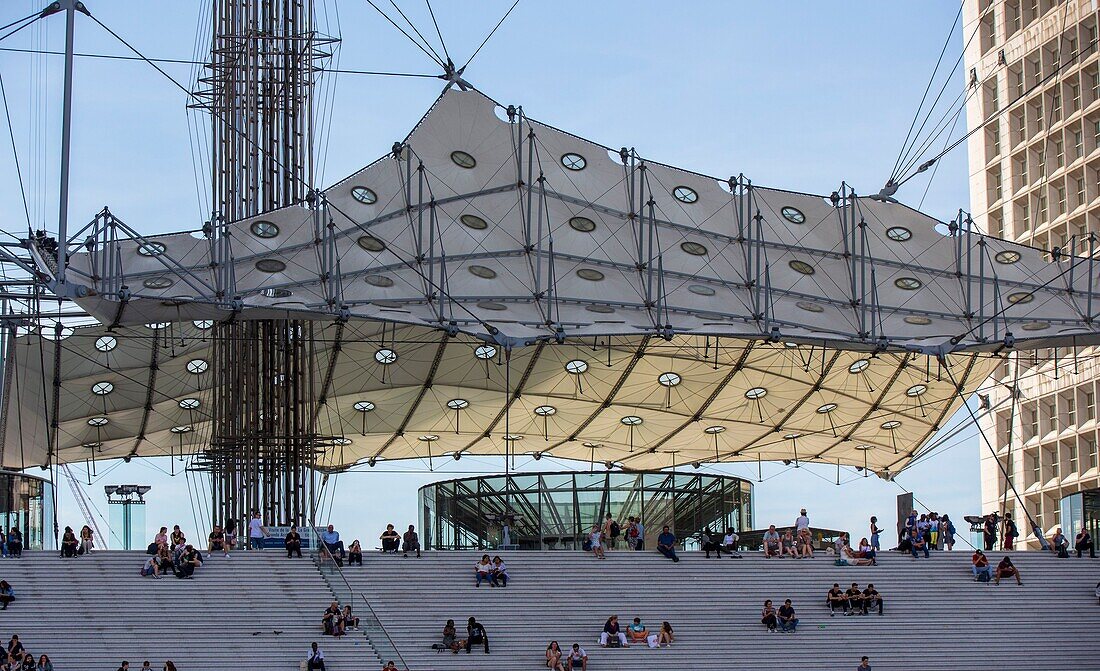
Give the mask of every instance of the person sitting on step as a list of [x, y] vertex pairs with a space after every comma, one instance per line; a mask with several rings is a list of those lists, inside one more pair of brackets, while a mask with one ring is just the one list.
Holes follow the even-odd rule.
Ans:
[[1055, 553], [1058, 558], [1069, 558], [1068, 545], [1069, 547], [1068, 539], [1063, 532], [1061, 527], [1057, 527], [1054, 534], [1050, 540], [1051, 551]]
[[178, 524], [173, 526], [173, 530], [169, 538], [171, 547], [174, 548], [182, 544], [185, 544], [185, 537]]
[[[17, 527], [13, 526], [9, 530], [6, 541], [6, 549], [8, 556], [15, 558], [21, 557], [23, 546], [23, 535]], [[0, 528], [1, 533], [3, 528]]]
[[850, 608], [846, 614], [847, 615], [855, 615], [857, 610], [859, 610], [865, 613], [863, 607], [862, 590], [858, 587], [858, 583], [853, 582], [851, 586], [845, 591], [845, 595], [848, 601]]
[[764, 558], [778, 557], [781, 556], [781, 551], [780, 536], [773, 523], [763, 535]]
[[400, 537], [393, 524], [388, 524], [385, 531], [379, 536], [382, 543], [382, 552], [395, 554], [399, 551]]
[[200, 554], [195, 550], [193, 546], [188, 544], [180, 554], [174, 565], [176, 577], [182, 579], [192, 579], [197, 568], [203, 563]]
[[929, 558], [930, 556], [927, 542], [917, 529], [913, 529], [910, 533], [910, 552], [913, 559], [918, 559], [918, 553], [923, 551], [925, 558]]
[[874, 587], [874, 585], [869, 583], [862, 593], [862, 611], [865, 616], [869, 609], [877, 606], [879, 616], [883, 615], [883, 602], [882, 595]]
[[340, 538], [339, 532], [334, 529], [334, 525], [329, 524], [324, 532], [322, 532], [321, 539], [331, 555], [335, 557], [337, 553], [342, 561], [346, 558], [346, 551], [343, 542]]
[[292, 525], [289, 530], [284, 539], [284, 546], [287, 552], [287, 558], [292, 558], [295, 554], [298, 558], [302, 558], [301, 545], [301, 537], [295, 525]]
[[359, 626], [360, 618], [353, 615], [351, 605], [345, 605], [341, 613], [341, 617], [345, 632], [349, 629], [358, 630]]
[[54, 668], [50, 659], [48, 655], [43, 654], [39, 658], [38, 662], [35, 668], [35, 671], [54, 671]]
[[795, 633], [799, 621], [796, 615], [791, 599], [786, 599], [783, 605], [778, 609], [777, 616], [778, 626], [782, 632], [786, 632]]
[[658, 552], [675, 563], [679, 561], [678, 557], [675, 550], [677, 543], [676, 536], [670, 531], [670, 527], [666, 525], [663, 529], [662, 533], [658, 536], [657, 543]]
[[325, 671], [324, 656], [323, 652], [318, 648], [318, 644], [312, 641], [310, 650], [307, 659], [307, 667], [308, 671]]
[[410, 524], [407, 531], [403, 534], [403, 556], [407, 557], [409, 552], [415, 551], [417, 559], [421, 557], [421, 551], [418, 536], [414, 526]]
[[675, 637], [673, 629], [668, 621], [663, 621], [659, 633], [658, 631], [657, 645], [658, 647], [662, 646], [670, 647], [674, 641]]
[[67, 558], [76, 557], [79, 542], [71, 527], [66, 526], [62, 535], [61, 548], [61, 556]]
[[1085, 527], [1082, 527], [1075, 538], [1075, 549], [1077, 558], [1081, 558], [1084, 551], [1088, 551], [1091, 558], [1096, 558], [1095, 547], [1091, 535]]
[[479, 587], [483, 581], [488, 581], [492, 584], [492, 577], [493, 567], [489, 555], [485, 554], [478, 563], [475, 564], [475, 587]]
[[146, 577], [151, 576], [156, 579], [160, 579], [160, 567], [158, 557], [155, 555], [147, 558], [140, 572], [142, 577]]
[[389, 660], [383, 668], [382, 666], [382, 671], [398, 671], [394, 660]]
[[877, 554], [876, 552], [865, 536], [860, 542], [857, 557], [868, 561], [870, 565], [877, 565]]
[[631, 643], [645, 643], [649, 635], [649, 633], [645, 626], [641, 621], [639, 617], [635, 617], [632, 622], [628, 627], [629, 639]]
[[703, 530], [701, 534], [701, 538], [703, 542], [703, 549], [705, 553], [705, 558], [710, 558], [711, 552], [715, 552], [718, 559], [721, 559], [723, 549], [722, 538], [720, 534], [716, 531], [712, 532], [708, 530]]
[[563, 652], [556, 640], [550, 642], [546, 649], [545, 657], [546, 661], [545, 667], [554, 671], [564, 671], [565, 668], [562, 662]]
[[508, 580], [507, 567], [500, 556], [494, 556], [492, 564], [492, 583], [494, 586], [499, 584], [507, 588]]
[[586, 652], [578, 643], [574, 643], [566, 656], [566, 671], [587, 671], [587, 666], [588, 656]]
[[849, 613], [850, 603], [838, 583], [834, 584], [827, 594], [826, 603], [830, 610], [830, 617], [835, 616], [835, 612], [838, 608], [842, 609], [845, 614]]
[[593, 554], [596, 559], [604, 559], [605, 557], [603, 546], [603, 535], [599, 525], [594, 524], [588, 536], [586, 544], [588, 548]]
[[765, 600], [762, 611], [761, 623], [764, 624], [769, 632], [775, 632], [777, 628], [777, 612], [771, 600]]
[[7, 580], [0, 580], [0, 603], [2, 603], [0, 610], [6, 610], [11, 602], [15, 601], [15, 591]]
[[78, 554], [83, 555], [91, 553], [94, 546], [94, 537], [92, 529], [88, 525], [84, 525], [80, 532], [80, 542], [78, 550]]
[[325, 635], [338, 637], [344, 634], [344, 626], [341, 615], [341, 611], [337, 601], [332, 601], [329, 606], [324, 612], [322, 619], [323, 631]]
[[602, 647], [608, 647], [609, 644], [625, 647], [629, 647], [626, 636], [620, 629], [617, 615], [611, 615], [606, 622], [600, 636], [599, 642]]
[[348, 550], [348, 566], [355, 564], [362, 566], [362, 551], [360, 541], [356, 538], [352, 543]]
[[974, 581], [979, 581], [982, 576], [984, 576], [983, 582], [989, 582], [992, 578], [992, 572], [988, 558], [981, 549], [976, 549], [972, 556], [972, 572], [974, 577]]
[[793, 532], [792, 530], [788, 529], [783, 534], [781, 540], [781, 554], [785, 557], [798, 558], [799, 556]]
[[743, 556], [738, 552], [737, 547], [739, 539], [739, 536], [732, 527], [726, 529], [726, 532], [722, 539], [723, 550], [728, 553], [731, 558], [739, 559]]
[[467, 637], [464, 648], [468, 655], [471, 651], [471, 646], [480, 643], [484, 645], [484, 654], [490, 654], [488, 635], [482, 624], [477, 622], [474, 617], [469, 617], [467, 627]]
[[453, 619], [448, 619], [443, 628], [442, 633], [442, 643], [438, 649], [449, 649], [456, 654], [461, 648], [465, 646], [465, 641], [459, 641], [457, 638], [457, 630]]
[[1004, 556], [1000, 561], [994, 573], [994, 584], [999, 584], [1000, 578], [1011, 577], [1015, 577], [1018, 585], [1022, 585], [1020, 573], [1008, 556]]
[[228, 553], [225, 549], [225, 535], [221, 525], [215, 525], [208, 536], [208, 554], [211, 554], [216, 551], [222, 551], [228, 557]]
[[799, 530], [796, 540], [797, 556], [803, 558], [814, 558], [813, 549], [812, 536], [809, 528], [803, 528]]

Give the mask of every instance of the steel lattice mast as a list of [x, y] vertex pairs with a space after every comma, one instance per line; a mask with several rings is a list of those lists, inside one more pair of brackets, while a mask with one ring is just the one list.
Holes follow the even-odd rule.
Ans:
[[[313, 99], [320, 63], [333, 41], [315, 32], [312, 0], [220, 0], [213, 5], [213, 32], [210, 59], [199, 95], [211, 117], [212, 151], [212, 220], [206, 229], [212, 256], [225, 264], [214, 270], [219, 297], [230, 301], [236, 297], [227, 223], [312, 199], [314, 118]], [[315, 456], [333, 441], [315, 434], [316, 406], [314, 325], [300, 320], [239, 320], [230, 318], [215, 324], [212, 369], [214, 374], [213, 427], [208, 449], [195, 460], [196, 467], [208, 470], [212, 481], [214, 522], [246, 519], [251, 510], [259, 510], [268, 523], [302, 524], [312, 513]]]

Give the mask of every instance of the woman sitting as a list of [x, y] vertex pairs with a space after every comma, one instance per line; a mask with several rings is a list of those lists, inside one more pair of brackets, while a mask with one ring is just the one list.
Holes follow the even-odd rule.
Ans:
[[498, 582], [507, 588], [508, 579], [507, 568], [500, 556], [494, 556], [492, 563], [492, 585], [496, 586]]
[[3, 604], [0, 610], [7, 609], [10, 603], [15, 600], [15, 595], [14, 590], [8, 581], [4, 580], [0, 580], [0, 603]]
[[157, 562], [157, 567], [160, 573], [172, 570], [173, 564], [173, 558], [167, 545], [161, 545], [155, 558]]
[[[6, 542], [6, 549], [9, 556], [16, 558], [21, 557], [21, 553], [23, 548], [23, 536], [17, 527], [12, 526], [9, 531]], [[1, 533], [3, 528], [0, 528]]]
[[92, 529], [88, 525], [84, 525], [80, 532], [80, 542], [78, 550], [78, 554], [90, 554], [94, 546], [94, 541]]
[[13, 668], [18, 668], [22, 671], [36, 671], [36, 665], [34, 657], [31, 653], [28, 652], [24, 654], [21, 663], [17, 667], [13, 664]]
[[456, 637], [456, 627], [453, 619], [448, 619], [443, 629], [442, 636], [442, 649], [450, 649], [453, 653], [457, 654], [459, 650], [465, 645], [465, 641], [459, 641]]
[[994, 573], [994, 584], [999, 584], [1001, 577], [1015, 577], [1018, 585], [1022, 585], [1019, 571], [1014, 565], [1009, 557], [1005, 555], [999, 563]]
[[61, 557], [76, 557], [78, 549], [79, 543], [76, 536], [71, 527], [66, 526], [62, 537], [61, 548]]
[[344, 606], [341, 615], [345, 631], [348, 629], [358, 630], [360, 619], [352, 614], [351, 604]]
[[37, 666], [35, 667], [36, 671], [55, 671], [51, 661], [47, 655], [44, 654], [40, 656]]
[[644, 643], [646, 640], [649, 634], [645, 626], [641, 621], [639, 617], [635, 617], [632, 622], [628, 627], [629, 640], [633, 643]]
[[154, 555], [147, 559], [141, 570], [141, 576], [146, 577], [151, 576], [158, 579], [160, 578], [160, 571], [158, 557]]
[[362, 551], [360, 541], [356, 538], [352, 543], [348, 550], [348, 566], [355, 564], [362, 566]]
[[673, 629], [668, 621], [663, 621], [661, 628], [657, 636], [658, 636], [657, 643], [658, 647], [662, 646], [671, 646], [675, 639], [675, 637]]
[[794, 538], [791, 531], [787, 530], [782, 537], [782, 549], [781, 556], [789, 556], [796, 559], [799, 556]]
[[769, 632], [776, 632], [778, 623], [777, 620], [777, 612], [771, 600], [765, 600], [762, 611], [761, 623], [764, 624]]
[[868, 541], [869, 540], [865, 537], [860, 540], [858, 555], [860, 558], [869, 560], [871, 565], [877, 565], [876, 552]]
[[476, 587], [480, 587], [481, 581], [489, 581], [495, 585], [495, 581], [493, 578], [493, 566], [488, 554], [484, 554], [479, 563], [475, 563], [475, 571]]
[[564, 666], [561, 660], [563, 654], [557, 641], [551, 641], [546, 650], [546, 667], [554, 671], [565, 671]]
[[797, 539], [797, 551], [798, 556], [808, 558], [813, 558], [813, 551], [812, 536], [808, 528], [802, 528], [799, 532]]

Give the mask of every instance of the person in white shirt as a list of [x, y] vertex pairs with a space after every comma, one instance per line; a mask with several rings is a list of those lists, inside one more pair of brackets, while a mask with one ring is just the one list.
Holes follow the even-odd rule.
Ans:
[[810, 524], [806, 508], [801, 508], [799, 517], [796, 519], [795, 528], [795, 532], [796, 534], [803, 529], [809, 529]]
[[726, 533], [723, 538], [722, 543], [724, 550], [729, 554], [731, 558], [743, 558], [737, 550], [737, 544], [739, 540], [739, 535], [735, 532], [733, 528], [727, 528]]
[[496, 586], [501, 583], [504, 587], [507, 587], [508, 580], [507, 567], [500, 556], [496, 556], [493, 558], [492, 569], [492, 585]]
[[593, 525], [592, 529], [589, 535], [589, 540], [592, 552], [597, 559], [604, 559], [605, 557], [602, 542], [602, 534], [599, 525]]
[[321, 671], [325, 671], [324, 654], [318, 647], [317, 642], [312, 642], [307, 661], [309, 671], [313, 671], [317, 670]]
[[251, 520], [249, 522], [249, 540], [251, 549], [263, 549], [263, 542], [265, 537], [269, 536], [269, 532], [263, 524], [260, 515], [259, 511], [253, 511]]
[[491, 584], [495, 582], [492, 574], [493, 570], [493, 566], [488, 554], [485, 554], [478, 563], [475, 564], [475, 574], [476, 582], [475, 587], [480, 587], [481, 581], [491, 581]]
[[566, 661], [566, 671], [587, 671], [587, 666], [588, 656], [585, 650], [580, 647], [578, 643], [574, 643], [567, 654]]

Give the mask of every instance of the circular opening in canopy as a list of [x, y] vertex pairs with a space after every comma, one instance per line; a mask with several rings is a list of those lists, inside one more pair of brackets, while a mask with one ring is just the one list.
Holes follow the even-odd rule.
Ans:
[[838, 407], [836, 403], [827, 403], [818, 407], [815, 411], [819, 414], [827, 414], [833, 412]]
[[788, 221], [795, 224], [803, 224], [805, 221], [805, 216], [802, 211], [792, 206], [784, 206], [781, 210], [781, 215]]
[[354, 186], [351, 190], [352, 197], [357, 201], [364, 204], [374, 204], [377, 200], [377, 194], [372, 190], [363, 186]]
[[586, 159], [580, 154], [570, 152], [565, 154], [561, 158], [561, 162], [564, 167], [570, 170], [575, 171], [583, 170], [586, 166]]
[[704, 245], [700, 243], [691, 241], [688, 241], [681, 243], [681, 249], [688, 254], [698, 256], [704, 256], [708, 254], [708, 248]]
[[285, 263], [276, 259], [261, 259], [255, 263], [255, 268], [261, 272], [270, 273], [276, 273], [283, 272], [286, 267]]
[[455, 398], [457, 399], [452, 399], [447, 402], [447, 408], [454, 410], [459, 410], [467, 408], [469, 405], [469, 401], [465, 399], [459, 398]]
[[377, 238], [367, 235], [358, 237], [357, 244], [363, 249], [370, 252], [383, 252], [386, 248], [385, 243]]
[[477, 303], [478, 307], [485, 310], [496, 311], [503, 311], [507, 309], [506, 305], [502, 303], [490, 301], [481, 301]]
[[386, 288], [394, 286], [394, 280], [386, 276], [374, 274], [375, 275], [367, 275], [365, 279], [366, 283], [376, 287]]
[[897, 288], [910, 291], [919, 289], [923, 284], [917, 278], [909, 277], [902, 277], [895, 280], [894, 283]]
[[813, 275], [815, 272], [815, 268], [807, 262], [795, 259], [797, 260], [791, 260], [788, 265], [793, 270], [804, 275]]
[[189, 425], [183, 425], [179, 426], [171, 427], [170, 431], [175, 434], [180, 434], [187, 433], [193, 431], [193, 427]]
[[165, 289], [173, 286], [174, 282], [168, 277], [161, 276], [159, 277], [146, 278], [143, 282], [143, 287], [150, 289]]
[[705, 433], [713, 435], [721, 433], [725, 431], [725, 427], [721, 426], [710, 426], [704, 429]]
[[762, 398], [766, 396], [767, 392], [766, 388], [760, 387], [749, 388], [745, 393], [745, 397], [751, 400], [757, 400]]
[[658, 381], [662, 386], [669, 387], [673, 387], [679, 385], [682, 381], [682, 377], [678, 374], [674, 372], [666, 372], [658, 375]]
[[539, 416], [546, 417], [556, 414], [557, 410], [554, 406], [548, 405], [541, 405], [534, 408], [534, 413]]
[[1034, 294], [1030, 292], [1017, 292], [1009, 295], [1008, 297], [1008, 301], [1013, 304], [1023, 304], [1030, 303], [1034, 298]]
[[824, 312], [824, 308], [821, 306], [815, 303], [804, 301], [799, 301], [795, 303], [797, 307], [803, 310], [814, 313], [820, 313]]
[[375, 353], [374, 357], [377, 362], [383, 365], [389, 365], [393, 363], [397, 360], [398, 356], [396, 352], [389, 348], [380, 348]]
[[101, 381], [94, 384], [91, 389], [93, 394], [103, 396], [111, 393], [114, 389], [113, 383], [106, 381]]
[[476, 165], [476, 159], [470, 154], [464, 151], [456, 150], [451, 153], [450, 157], [453, 162], [460, 167], [467, 169], [473, 169]]
[[488, 360], [497, 355], [497, 348], [492, 345], [480, 345], [474, 349], [474, 354], [476, 358], [483, 360]]
[[429, 434], [427, 435], [423, 435], [418, 438], [419, 441], [426, 442], [434, 442], [439, 440], [439, 436], [434, 434]]
[[703, 285], [693, 284], [688, 286], [688, 290], [693, 293], [702, 296], [714, 296], [716, 292], [713, 288]]
[[593, 304], [585, 306], [585, 310], [593, 313], [604, 314], [611, 314], [615, 312], [614, 308], [610, 306], [602, 304]]
[[1048, 322], [1042, 322], [1036, 321], [1024, 324], [1021, 328], [1025, 331], [1038, 331], [1045, 330], [1051, 327]]
[[569, 219], [568, 223], [571, 228], [579, 232], [593, 232], [596, 228], [596, 223], [590, 218], [580, 216], [576, 216]]
[[484, 230], [488, 228], [488, 224], [485, 219], [479, 216], [471, 214], [463, 214], [460, 218], [460, 222], [468, 228], [476, 230]]
[[94, 427], [100, 427], [104, 426], [108, 424], [110, 420], [106, 417], [94, 417], [87, 420], [87, 425]]
[[565, 365], [566, 372], [574, 375], [578, 375], [582, 374], [588, 370], [588, 366], [587, 361], [576, 359], [568, 361]]
[[369, 412], [375, 410], [375, 404], [370, 401], [363, 400], [353, 403], [353, 410], [360, 412]]
[[250, 227], [251, 232], [257, 237], [267, 239], [273, 238], [279, 235], [280, 230], [278, 226], [271, 221], [260, 220], [252, 223]]
[[186, 398], [181, 400], [180, 400], [178, 404], [181, 409], [192, 410], [199, 408], [201, 404], [200, 400], [196, 398]]
[[209, 365], [207, 361], [203, 359], [192, 359], [186, 365], [187, 371], [192, 374], [200, 374], [204, 372], [208, 369]]
[[1004, 250], [999, 252], [995, 255], [995, 259], [998, 263], [1005, 264], [1012, 264], [1016, 263], [1021, 259], [1021, 255], [1019, 252], [1012, 250]]
[[117, 346], [117, 340], [114, 336], [100, 336], [95, 342], [95, 347], [98, 351], [107, 352], [114, 350]]
[[641, 417], [633, 415], [629, 415], [621, 418], [620, 422], [624, 425], [629, 426], [635, 426], [643, 424], [643, 420]]
[[889, 420], [882, 423], [881, 426], [882, 429], [891, 431], [896, 429], [900, 427], [902, 423], [897, 420]]
[[906, 391], [906, 396], [915, 398], [920, 396], [924, 394], [927, 390], [927, 386], [923, 384], [917, 384], [909, 387]]
[[193, 326], [201, 330], [205, 330], [211, 328], [214, 324], [213, 320], [196, 320], [192, 322]]
[[900, 226], [894, 226], [887, 229], [887, 235], [891, 240], [898, 241], [908, 241], [912, 236], [912, 232], [907, 228]]
[[293, 294], [290, 290], [279, 288], [262, 289], [262, 295], [268, 298], [284, 298], [289, 297]]
[[697, 202], [698, 198], [697, 192], [692, 188], [685, 186], [676, 186], [672, 192], [673, 196], [680, 202], [689, 204]]
[[928, 317], [913, 315], [904, 317], [904, 321], [907, 323], [912, 325], [925, 326], [932, 324], [932, 320]]
[[158, 256], [162, 254], [167, 250], [164, 244], [157, 242], [146, 242], [139, 245], [136, 252], [140, 255], [148, 257]]
[[600, 271], [589, 268], [583, 268], [576, 271], [577, 276], [584, 280], [596, 282], [604, 280], [604, 274]]
[[849, 372], [853, 374], [858, 374], [864, 372], [869, 366], [871, 362], [867, 359], [859, 359], [852, 363], [849, 367]]
[[480, 265], [472, 265], [468, 267], [468, 271], [475, 276], [484, 279], [494, 279], [498, 274], [493, 269]]

